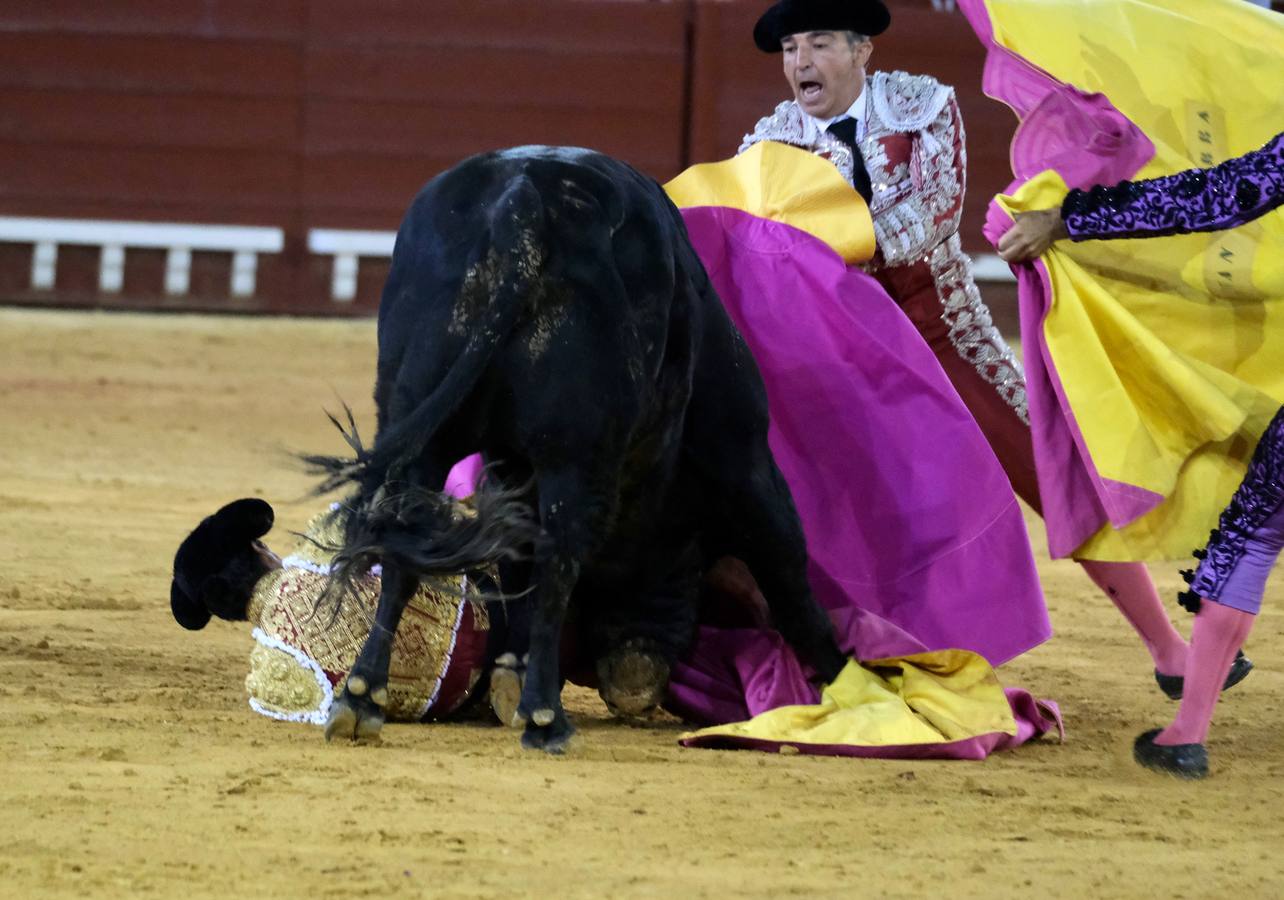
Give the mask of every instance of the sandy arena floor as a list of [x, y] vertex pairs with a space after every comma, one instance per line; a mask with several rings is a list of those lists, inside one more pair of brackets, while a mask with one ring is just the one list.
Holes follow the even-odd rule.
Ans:
[[[381, 747], [326, 746], [315, 727], [274, 723], [249, 711], [242, 690], [251, 640], [246, 629], [217, 621], [198, 635], [181, 631], [167, 610], [169, 568], [178, 542], [199, 519], [235, 496], [262, 495], [278, 506], [278, 529], [301, 527], [317, 504], [293, 502], [309, 485], [286, 451], [341, 449], [320, 409], [341, 394], [369, 424], [375, 337], [373, 323], [0, 311], [0, 702], [5, 726], [0, 732], [0, 896], [597, 897], [641, 896], [1090, 897], [1276, 897], [1284, 895], [1284, 675], [1284, 578], [1277, 578], [1248, 649], [1259, 669], [1223, 701], [1211, 741], [1216, 777], [1193, 786], [1153, 776], [1130, 762], [1130, 741], [1141, 728], [1164, 723], [1174, 709], [1153, 684], [1146, 655], [1123, 621], [1071, 563], [1041, 563], [1058, 638], [1002, 671], [1006, 680], [1061, 701], [1069, 731], [1065, 745], [1048, 740], [978, 763], [873, 762], [679, 749], [676, 721], [639, 729], [613, 723], [592, 692], [567, 692], [580, 737], [565, 759], [523, 753], [514, 732], [480, 725], [387, 727]], [[1175, 565], [1154, 568], [1167, 597], [1176, 590]]]

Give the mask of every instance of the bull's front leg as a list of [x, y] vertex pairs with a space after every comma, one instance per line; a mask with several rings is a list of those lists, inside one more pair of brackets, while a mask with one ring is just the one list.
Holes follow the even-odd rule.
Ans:
[[376, 741], [386, 718], [385, 710], [388, 702], [387, 684], [393, 639], [405, 608], [419, 586], [419, 579], [386, 562], [383, 568], [381, 591], [373, 627], [349, 673], [342, 691], [332, 704], [325, 730], [326, 741], [336, 737], [359, 741]]
[[802, 661], [811, 665], [825, 684], [834, 680], [848, 661], [838, 643], [831, 620], [810, 589], [807, 574], [808, 558], [805, 537], [789, 489], [771, 454], [763, 434], [760, 439], [723, 458], [724, 465], [707, 470], [706, 480], [712, 507], [721, 514], [720, 533], [725, 534], [730, 554], [746, 563], [770, 610], [776, 628], [796, 651]]
[[744, 501], [737, 513], [743, 528], [741, 535], [743, 555], [768, 604], [776, 627], [803, 660], [811, 665], [826, 684], [834, 680], [846, 664], [846, 657], [839, 646], [831, 620], [810, 589], [807, 574], [808, 559], [804, 534], [786, 483], [769, 454], [764, 452], [757, 470], [747, 476], [738, 494]]

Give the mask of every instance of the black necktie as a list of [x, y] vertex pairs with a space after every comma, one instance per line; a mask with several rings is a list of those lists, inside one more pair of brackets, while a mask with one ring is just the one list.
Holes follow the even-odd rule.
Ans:
[[855, 118], [848, 117], [832, 123], [826, 128], [827, 132], [839, 140], [851, 149], [853, 157], [853, 183], [855, 188], [865, 200], [868, 205], [872, 202], [872, 188], [871, 181], [864, 162], [862, 154], [856, 141], [856, 132], [857, 122]]

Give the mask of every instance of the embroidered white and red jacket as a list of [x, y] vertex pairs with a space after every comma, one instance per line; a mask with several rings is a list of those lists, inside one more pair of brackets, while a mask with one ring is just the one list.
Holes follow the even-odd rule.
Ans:
[[[881, 71], [872, 73], [867, 80], [867, 127], [859, 143], [872, 186], [871, 210], [877, 244], [876, 256], [863, 267], [872, 274], [908, 266], [927, 266], [954, 349], [1028, 422], [1024, 377], [1021, 366], [995, 326], [976, 288], [969, 258], [963, 253], [958, 236], [966, 184], [965, 133], [953, 89], [930, 76]], [[776, 141], [798, 146], [828, 158], [848, 180], [852, 180], [852, 153], [839, 140], [813, 125], [796, 101], [782, 102], [744, 138], [740, 152], [761, 141]]]

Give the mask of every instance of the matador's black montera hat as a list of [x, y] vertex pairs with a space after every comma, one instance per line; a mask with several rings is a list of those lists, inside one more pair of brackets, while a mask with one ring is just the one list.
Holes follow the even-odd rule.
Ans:
[[202, 629], [213, 615], [231, 619], [244, 618], [244, 599], [237, 602], [228, 580], [241, 574], [241, 568], [252, 578], [262, 571], [253, 571], [260, 566], [252, 544], [271, 530], [274, 520], [274, 510], [266, 501], [254, 497], [232, 502], [204, 519], [181, 544], [175, 556], [171, 589], [171, 610], [178, 623], [190, 630]]
[[781, 40], [788, 35], [816, 31], [851, 31], [867, 36], [882, 34], [890, 25], [890, 14], [885, 4], [879, 0], [781, 0], [768, 9], [756, 23], [753, 34], [756, 46], [765, 53], [781, 52]]

